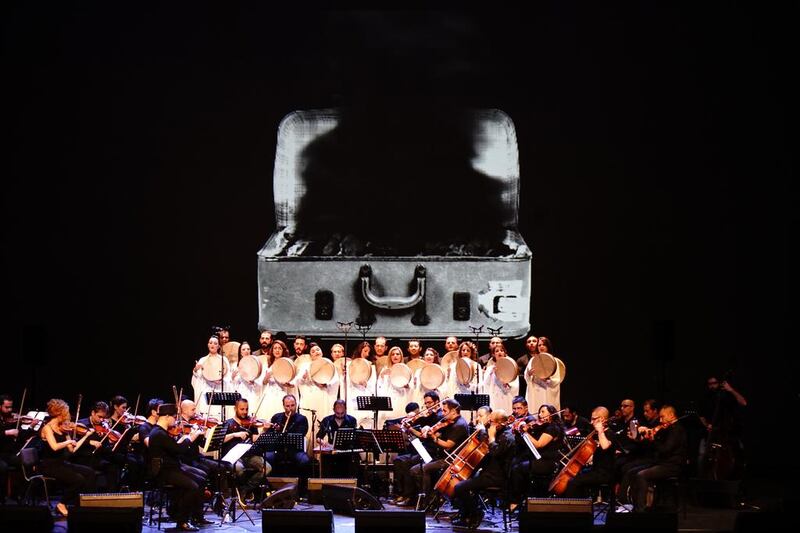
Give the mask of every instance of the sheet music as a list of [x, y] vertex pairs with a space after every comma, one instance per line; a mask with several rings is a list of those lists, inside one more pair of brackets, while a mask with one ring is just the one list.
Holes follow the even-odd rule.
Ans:
[[523, 440], [531, 451], [535, 458], [537, 460], [541, 459], [541, 455], [536, 448], [531, 440], [529, 435], [526, 433], [522, 435]]
[[235, 464], [240, 458], [252, 448], [252, 444], [248, 443], [238, 443], [220, 460], [227, 462], [231, 464]]
[[430, 463], [433, 459], [429, 453], [418, 438], [411, 439], [411, 444], [423, 460], [425, 464]]

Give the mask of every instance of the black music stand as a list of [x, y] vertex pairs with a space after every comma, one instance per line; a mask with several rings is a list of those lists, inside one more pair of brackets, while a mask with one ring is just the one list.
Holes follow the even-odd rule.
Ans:
[[355, 428], [339, 428], [334, 434], [333, 450], [350, 451], [356, 448], [355, 443], [355, 439], [356, 433]]
[[225, 411], [225, 406], [233, 405], [241, 398], [241, 394], [239, 392], [207, 391], [205, 394], [207, 404], [210, 406], [215, 405], [219, 405], [221, 410], [220, 423], [222, 423], [226, 420]]
[[305, 435], [297, 433], [287, 433], [265, 432], [260, 435], [254, 443], [253, 446], [256, 451], [283, 453], [294, 453], [305, 450]]
[[482, 394], [470, 393], [468, 394], [455, 394], [454, 398], [460, 405], [461, 410], [466, 410], [470, 411], [470, 423], [474, 424], [474, 413], [478, 408], [490, 405], [490, 398], [488, 394]]
[[357, 410], [366, 410], [374, 412], [374, 427], [377, 428], [378, 424], [378, 411], [392, 411], [391, 398], [386, 396], [357, 396]]

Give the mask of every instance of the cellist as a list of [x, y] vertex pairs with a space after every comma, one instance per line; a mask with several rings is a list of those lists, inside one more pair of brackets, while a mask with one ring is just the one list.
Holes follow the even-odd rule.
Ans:
[[595, 431], [586, 438], [597, 438], [597, 446], [592, 456], [592, 464], [590, 470], [583, 470], [569, 480], [562, 496], [567, 497], [582, 497], [589, 496], [591, 490], [605, 484], [611, 484], [614, 479], [615, 454], [622, 448], [619, 441], [620, 437], [616, 432], [608, 430], [607, 423], [610, 414], [606, 407], [598, 406], [591, 412], [591, 423]]
[[509, 416], [502, 410], [491, 412], [485, 433], [489, 447], [489, 451], [478, 466], [480, 470], [477, 474], [456, 484], [453, 497], [454, 506], [459, 508], [459, 515], [451, 522], [455, 526], [461, 526], [475, 528], [479, 526], [483, 518], [483, 511], [477, 500], [475, 492], [490, 486], [503, 486], [505, 482], [511, 458], [515, 449], [515, 438], [508, 424]]

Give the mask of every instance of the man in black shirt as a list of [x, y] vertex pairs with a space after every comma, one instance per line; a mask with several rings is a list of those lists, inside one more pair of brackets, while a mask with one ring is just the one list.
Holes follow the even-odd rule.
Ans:
[[[297, 412], [297, 402], [295, 396], [289, 394], [283, 397], [284, 411], [273, 415], [270, 421], [265, 427], [266, 429], [288, 434], [299, 434], [305, 436], [308, 432], [308, 419], [303, 415]], [[310, 460], [304, 449], [298, 450], [286, 450], [270, 451], [265, 453], [265, 459], [270, 465], [285, 464], [289, 463], [301, 479], [299, 490], [302, 492], [310, 472]]]
[[[265, 461], [263, 457], [251, 451], [247, 451], [233, 466], [236, 477], [237, 484], [243, 491], [242, 497], [246, 502], [259, 485], [272, 469], [271, 465]], [[221, 450], [223, 458], [236, 444], [248, 443], [252, 444], [257, 432], [255, 428], [248, 417], [249, 403], [247, 399], [241, 398], [235, 402], [235, 416], [225, 422], [228, 427]]]
[[182, 471], [181, 467], [180, 458], [188, 453], [191, 444], [202, 434], [202, 430], [196, 429], [192, 430], [188, 437], [179, 444], [168, 433], [168, 429], [175, 424], [178, 409], [174, 404], [163, 404], [158, 407], [158, 420], [148, 436], [149, 450], [151, 461], [151, 473], [162, 483], [172, 485], [176, 488], [172, 496], [174, 504], [174, 517], [177, 523], [176, 529], [180, 531], [198, 531], [199, 529], [189, 523], [190, 517], [196, 525], [204, 525], [212, 523], [203, 517], [202, 504], [202, 488], [189, 476]]
[[610, 484], [614, 478], [614, 465], [615, 455], [619, 448], [619, 436], [607, 428], [607, 421], [610, 413], [606, 407], [598, 406], [591, 413], [591, 423], [597, 435], [597, 446], [593, 454], [591, 468], [580, 472], [568, 482], [567, 486], [562, 496], [571, 498], [589, 496], [591, 490], [605, 484]]
[[[333, 409], [334, 413], [323, 418], [316, 436], [317, 443], [324, 447], [323, 439], [327, 437], [327, 448], [332, 447], [338, 429], [354, 429], [358, 426], [356, 419], [346, 413], [346, 401], [339, 399], [334, 402]], [[354, 477], [357, 473], [359, 455], [355, 453], [343, 453], [339, 454], [320, 455], [321, 468], [323, 477]]]
[[[411, 473], [411, 469], [423, 460], [412, 446], [409, 453], [396, 456], [393, 462], [394, 466], [394, 480], [396, 497], [395, 504], [400, 506], [413, 505], [417, 492]], [[439, 402], [439, 394], [434, 391], [427, 391], [424, 396], [424, 403], [427, 414], [419, 417], [412, 424], [405, 426], [405, 431], [413, 438], [419, 438], [423, 435], [419, 430], [426, 426], [432, 426], [442, 418], [442, 411], [434, 408]], [[432, 454], [435, 450], [430, 440], [424, 440], [422, 445]]]
[[[78, 423], [88, 428], [95, 428], [95, 432], [88, 437], [87, 446], [82, 447], [73, 455], [72, 462], [90, 467], [104, 474], [105, 482], [103, 489], [109, 492], [118, 492], [120, 478], [121, 466], [124, 462], [124, 457], [121, 453], [114, 457], [113, 446], [110, 436], [106, 436], [112, 426], [108, 423], [109, 405], [103, 401], [98, 401], [93, 405], [88, 417], [78, 420]], [[114, 430], [115, 440], [119, 439], [122, 432]]]

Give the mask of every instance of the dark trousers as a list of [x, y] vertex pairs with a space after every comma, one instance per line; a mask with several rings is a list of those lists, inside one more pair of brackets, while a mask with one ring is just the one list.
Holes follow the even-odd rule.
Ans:
[[431, 498], [434, 484], [439, 479], [434, 480], [433, 477], [439, 475], [443, 470], [449, 466], [447, 462], [443, 459], [439, 459], [426, 464], [420, 463], [412, 467], [410, 472], [415, 484], [417, 491], [425, 494], [427, 499]]
[[86, 466], [56, 459], [42, 459], [40, 469], [44, 475], [54, 478], [63, 485], [63, 496], [61, 502], [67, 505], [74, 505], [78, 503], [78, 495], [81, 493], [90, 493], [96, 491], [96, 475], [94, 469]]
[[158, 479], [161, 483], [171, 485], [176, 488], [171, 495], [174, 506], [173, 517], [177, 523], [181, 523], [188, 522], [191, 517], [202, 517], [202, 488], [188, 475], [182, 469], [176, 468], [162, 468], [158, 475]]
[[410, 472], [414, 466], [422, 462], [421, 458], [417, 453], [400, 455], [396, 456], [393, 463], [394, 467], [394, 475], [395, 493], [398, 497], [401, 496], [411, 498], [416, 497], [416, 492], [413, 479]]
[[680, 475], [680, 467], [676, 465], [654, 465], [652, 466], [645, 466], [642, 468], [631, 472], [631, 492], [633, 499], [634, 511], [644, 511], [646, 507], [647, 492], [649, 485], [657, 481]]
[[107, 492], [118, 492], [119, 486], [121, 467], [107, 459], [101, 457], [97, 455], [81, 455], [73, 458], [73, 462], [93, 469], [102, 473], [105, 479], [105, 483], [101, 489]]
[[463, 517], [470, 517], [474, 515], [478, 508], [477, 496], [473, 493], [490, 486], [502, 485], [504, 481], [480, 474], [459, 482], [454, 488], [453, 502], [460, 510]]
[[610, 484], [613, 480], [613, 471], [591, 469], [580, 472], [568, 482], [567, 486], [562, 496], [571, 498], [584, 497], [590, 496], [592, 490], [604, 484]]
[[19, 466], [20, 462], [14, 453], [0, 453], [0, 502], [5, 501], [8, 475], [8, 471]]
[[310, 459], [305, 452], [284, 453], [266, 452], [264, 456], [265, 461], [271, 465], [278, 471], [282, 471], [284, 467], [291, 473], [297, 474], [301, 481], [297, 490], [303, 495], [307, 484], [307, 480], [311, 473], [311, 464]]

